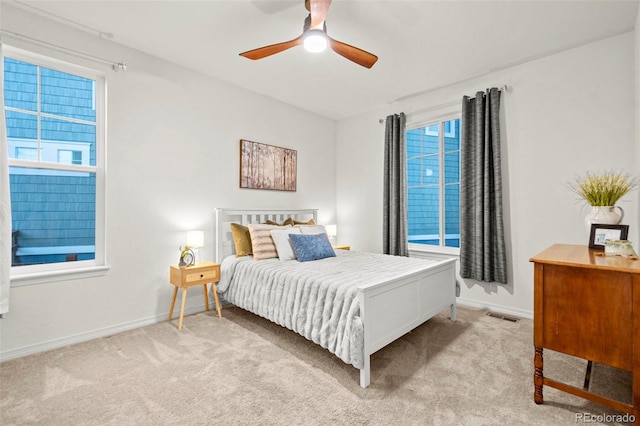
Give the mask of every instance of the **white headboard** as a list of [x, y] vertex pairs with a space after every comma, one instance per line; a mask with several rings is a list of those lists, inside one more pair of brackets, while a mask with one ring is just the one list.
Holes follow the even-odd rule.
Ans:
[[272, 210], [245, 209], [223, 208], [215, 208], [215, 215], [214, 238], [216, 250], [215, 257], [217, 263], [220, 263], [225, 257], [235, 253], [235, 248], [230, 226], [231, 223], [238, 223], [246, 226], [249, 224], [264, 223], [269, 220], [281, 223], [289, 217], [299, 221], [307, 221], [313, 218], [317, 223], [317, 209]]

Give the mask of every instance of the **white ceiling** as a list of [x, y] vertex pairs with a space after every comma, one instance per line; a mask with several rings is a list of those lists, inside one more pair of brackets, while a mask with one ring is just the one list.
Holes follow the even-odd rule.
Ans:
[[327, 31], [331, 37], [375, 54], [380, 58], [370, 70], [349, 61], [329, 50], [319, 54], [308, 53], [300, 46], [258, 61], [252, 61], [239, 56], [240, 52], [292, 39], [300, 35], [307, 12], [303, 0], [271, 1], [266, 0], [200, 1], [13, 1], [14, 5], [30, 11], [69, 20], [111, 34], [114, 41], [329, 118], [338, 120], [363, 113], [398, 100], [587, 43], [633, 30], [638, 12], [639, 1], [588, 1], [584, 0], [562, 1], [414, 1], [334, 0], [327, 16]]

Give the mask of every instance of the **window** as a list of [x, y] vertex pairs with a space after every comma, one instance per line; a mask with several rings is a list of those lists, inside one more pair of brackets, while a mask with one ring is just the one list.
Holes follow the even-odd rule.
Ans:
[[58, 152], [58, 162], [66, 164], [82, 164], [82, 151], [63, 150], [61, 148]]
[[[443, 130], [445, 137], [455, 137], [457, 132], [458, 120], [451, 120], [443, 122], [444, 129]], [[430, 126], [425, 128], [425, 133], [426, 135], [438, 137], [439, 133], [440, 133], [439, 126], [435, 125], [436, 126]]]
[[105, 264], [104, 241], [104, 78], [95, 71], [15, 49], [7, 48], [4, 60], [4, 90], [13, 232], [15, 247], [12, 263], [12, 282], [28, 281], [29, 277], [55, 274], [59, 275], [76, 270], [97, 270]]
[[456, 116], [431, 122], [426, 125], [409, 126], [406, 134], [408, 201], [408, 225], [409, 243], [429, 246], [459, 248], [459, 204], [460, 182], [460, 119]]
[[38, 158], [38, 152], [36, 148], [32, 148], [21, 146], [16, 146], [15, 151], [15, 158], [19, 159], [32, 160], [37, 160]]

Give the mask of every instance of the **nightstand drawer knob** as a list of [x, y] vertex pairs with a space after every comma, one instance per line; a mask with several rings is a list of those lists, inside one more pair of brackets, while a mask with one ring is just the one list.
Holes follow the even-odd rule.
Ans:
[[206, 280], [217, 281], [219, 277], [218, 270], [214, 269], [215, 270], [210, 270], [202, 272], [198, 272], [194, 271], [193, 273], [187, 274], [185, 278], [185, 282], [192, 282], [202, 280]]

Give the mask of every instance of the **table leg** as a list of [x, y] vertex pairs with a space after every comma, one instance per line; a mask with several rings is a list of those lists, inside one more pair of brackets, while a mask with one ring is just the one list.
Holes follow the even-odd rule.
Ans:
[[207, 312], [209, 309], [209, 301], [208, 297], [207, 284], [205, 284], [207, 283], [203, 284], [204, 294], [205, 305]]
[[535, 346], [534, 365], [534, 386], [535, 390], [534, 395], [534, 402], [537, 404], [543, 404], [543, 349]]
[[178, 327], [178, 330], [181, 330], [183, 324], [183, 320], [185, 305], [186, 304], [187, 292], [188, 289], [186, 287], [182, 289], [182, 298], [180, 315]]
[[592, 368], [592, 361], [588, 360], [583, 387], [584, 390], [587, 391], [589, 390], [590, 380]]
[[216, 282], [212, 283], [212, 288], [215, 302], [217, 313], [219, 318], [222, 318], [220, 302], [219, 301], [219, 295], [218, 297]]
[[177, 295], [178, 289], [178, 288], [179, 287], [175, 286], [172, 299], [168, 320], [171, 321]]

